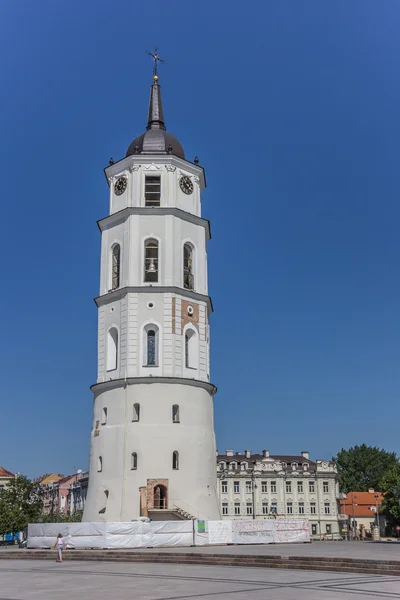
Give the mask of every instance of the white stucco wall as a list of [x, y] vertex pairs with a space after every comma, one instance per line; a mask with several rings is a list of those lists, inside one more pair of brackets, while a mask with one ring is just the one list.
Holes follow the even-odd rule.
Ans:
[[[147, 485], [147, 479], [168, 479], [169, 508], [173, 508], [174, 502], [190, 506], [198, 512], [202, 518], [219, 519], [219, 513], [216, 484], [215, 442], [213, 420], [213, 399], [207, 389], [186, 384], [182, 383], [141, 383], [95, 392], [94, 411], [90, 461], [90, 481], [84, 516], [84, 521], [127, 521], [139, 517], [140, 505], [139, 487]], [[96, 420], [101, 422], [103, 407], [107, 407], [107, 424], [99, 426], [99, 434], [94, 436]], [[172, 404], [179, 404], [180, 423], [172, 423]], [[134, 402], [140, 404], [140, 422], [132, 422]], [[179, 470], [172, 470], [172, 455], [174, 451], [179, 451]], [[136, 470], [131, 470], [131, 455], [133, 451], [137, 453], [138, 465]], [[106, 489], [108, 493], [106, 513], [98, 514], [105, 504], [104, 500]], [[102, 471], [98, 472], [98, 459], [102, 456]]]

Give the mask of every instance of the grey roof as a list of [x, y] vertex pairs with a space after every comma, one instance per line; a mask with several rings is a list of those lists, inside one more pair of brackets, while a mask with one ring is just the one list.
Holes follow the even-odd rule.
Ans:
[[166, 131], [162, 106], [161, 89], [157, 78], [154, 78], [154, 84], [151, 86], [150, 95], [148, 117], [148, 124], [145, 132], [134, 139], [127, 150], [126, 156], [138, 154], [171, 154], [179, 157], [185, 159], [184, 151], [182, 146], [175, 136]]
[[223, 454], [217, 456], [217, 461], [234, 462], [238, 462], [245, 461], [250, 462], [255, 461], [259, 461], [271, 459], [277, 461], [286, 462], [287, 464], [294, 463], [302, 464], [303, 463], [314, 464], [314, 461], [309, 460], [302, 456], [284, 455], [270, 455], [266, 457], [262, 454], [251, 454], [248, 459], [245, 454], [236, 453], [232, 456], [227, 455]]

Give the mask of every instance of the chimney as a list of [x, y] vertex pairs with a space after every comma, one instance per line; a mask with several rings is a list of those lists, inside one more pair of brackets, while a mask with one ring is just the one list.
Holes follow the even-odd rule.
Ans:
[[246, 458], [250, 458], [251, 456], [251, 451], [249, 450], [245, 450], [245, 454]]
[[309, 460], [309, 452], [307, 451], [302, 451], [301, 453], [302, 457], [306, 459], [307, 460]]
[[226, 450], [226, 455], [229, 456], [233, 456], [234, 452], [233, 450]]
[[262, 451], [263, 457], [269, 457], [270, 455], [269, 450], [264, 450]]

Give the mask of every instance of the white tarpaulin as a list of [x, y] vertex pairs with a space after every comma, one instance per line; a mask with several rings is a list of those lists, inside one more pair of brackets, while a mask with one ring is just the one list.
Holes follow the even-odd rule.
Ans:
[[68, 547], [73, 548], [133, 548], [186, 546], [216, 544], [252, 544], [306, 542], [310, 541], [309, 527], [307, 519], [278, 519], [249, 520], [193, 521], [189, 520], [148, 522], [142, 521], [102, 523], [61, 523], [33, 524], [28, 526], [28, 548], [48, 548], [54, 546], [58, 533], [62, 534]]
[[195, 545], [220, 544], [260, 544], [275, 543], [310, 542], [309, 526], [307, 519], [278, 519], [247, 520], [195, 521]]
[[172, 546], [193, 546], [193, 521], [181, 521], [153, 522], [136, 521], [130, 522], [90, 523], [36, 524], [28, 525], [28, 548], [48, 548], [54, 545], [58, 533], [62, 534], [67, 546], [71, 548], [134, 548]]
[[232, 521], [233, 537], [233, 543], [238, 544], [256, 544], [275, 543], [274, 534], [275, 527], [274, 529], [275, 520], [265, 519], [267, 520], [242, 520]]

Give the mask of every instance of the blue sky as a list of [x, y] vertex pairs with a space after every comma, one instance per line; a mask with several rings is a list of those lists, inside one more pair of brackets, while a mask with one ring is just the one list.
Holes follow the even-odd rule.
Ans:
[[364, 442], [400, 452], [399, 432], [399, 197], [400, 81], [398, 75], [400, 5], [398, 1], [326, 0], [164, 2], [104, 1], [3, 0], [0, 7], [1, 85], [0, 89], [3, 279], [0, 309], [1, 412], [0, 465], [33, 476], [52, 471], [65, 473], [87, 467], [93, 398], [88, 387], [96, 381], [96, 307], [92, 300], [98, 293], [100, 236], [95, 221], [108, 213], [108, 188], [102, 171], [111, 156], [121, 159], [133, 138], [144, 130], [152, 65], [145, 52], [157, 43], [167, 63], [160, 72], [167, 128], [180, 139], [190, 160], [197, 154], [206, 169], [208, 186], [203, 196], [203, 215], [211, 220], [213, 238], [209, 246], [210, 286], [215, 312], [212, 318], [212, 379], [219, 389], [215, 402], [215, 424], [218, 450], [269, 449], [271, 453], [295, 453], [309, 449], [312, 458], [329, 457], [341, 448]]

